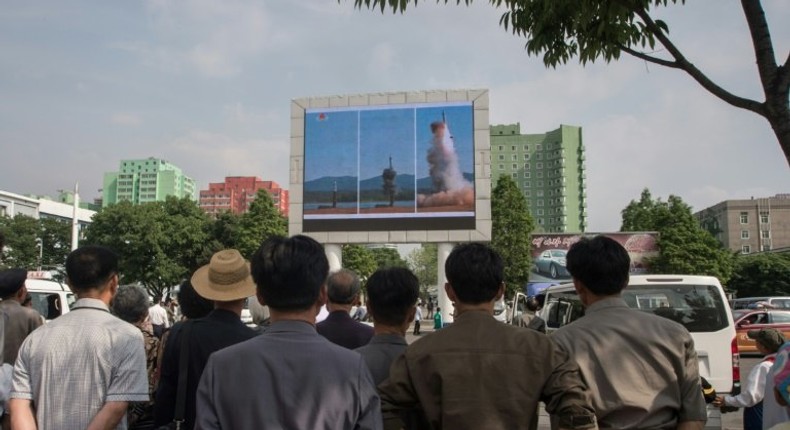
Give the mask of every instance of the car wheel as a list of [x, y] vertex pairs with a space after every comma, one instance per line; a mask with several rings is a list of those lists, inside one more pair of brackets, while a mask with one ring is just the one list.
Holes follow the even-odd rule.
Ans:
[[558, 270], [556, 266], [557, 265], [552, 264], [550, 267], [550, 274], [552, 279], [556, 279], [558, 276]]

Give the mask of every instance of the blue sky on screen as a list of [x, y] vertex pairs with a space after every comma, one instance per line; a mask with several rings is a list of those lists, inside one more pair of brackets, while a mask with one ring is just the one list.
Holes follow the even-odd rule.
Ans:
[[360, 112], [360, 179], [364, 180], [380, 176], [384, 168], [388, 167], [389, 157], [392, 156], [394, 168], [398, 174], [413, 174], [415, 169], [414, 160], [414, 108], [399, 109], [385, 108], [380, 110], [364, 110]]
[[334, 111], [330, 112], [313, 112], [305, 114], [305, 181], [317, 179], [328, 176], [357, 176], [357, 149], [358, 113], [354, 111]]

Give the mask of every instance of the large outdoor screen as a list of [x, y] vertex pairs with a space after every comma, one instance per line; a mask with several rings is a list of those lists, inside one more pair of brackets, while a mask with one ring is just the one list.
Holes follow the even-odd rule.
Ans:
[[304, 159], [302, 212], [304, 232], [423, 230], [475, 230], [475, 180], [474, 107], [471, 101], [432, 103], [395, 104], [325, 108], [309, 108], [304, 110]]

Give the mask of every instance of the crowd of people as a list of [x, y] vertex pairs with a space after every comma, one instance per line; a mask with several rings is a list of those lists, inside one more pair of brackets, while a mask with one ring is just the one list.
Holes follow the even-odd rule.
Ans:
[[[587, 315], [549, 336], [535, 330], [500, 323], [493, 318], [494, 304], [504, 295], [504, 261], [486, 244], [460, 244], [451, 251], [444, 267], [448, 282], [444, 287], [454, 307], [454, 323], [442, 324], [440, 309], [428, 302], [428, 318], [435, 318], [436, 331], [407, 345], [406, 332], [421, 316], [418, 279], [406, 268], [381, 268], [365, 281], [366, 302], [373, 328], [351, 317], [364, 286], [350, 269], [331, 273], [322, 245], [306, 236], [268, 238], [248, 260], [234, 249], [221, 250], [179, 287], [177, 323], [157, 296], [149, 309], [149, 295], [139, 286], [119, 286], [118, 257], [110, 248], [86, 245], [70, 253], [66, 262], [67, 284], [78, 298], [71, 311], [44, 325], [36, 312], [20, 305], [26, 297], [24, 270], [0, 271], [3, 373], [10, 392], [4, 429], [157, 429], [163, 427], [189, 429], [536, 429], [539, 403], [544, 403], [556, 429], [700, 429], [706, 424], [707, 408], [693, 342], [683, 325], [629, 308], [619, 294], [628, 285], [629, 257], [623, 246], [605, 236], [581, 240], [567, 253], [567, 266]], [[787, 418], [790, 382], [789, 346], [775, 333], [765, 330], [753, 334], [767, 358], [749, 377], [740, 396], [709, 398], [716, 406], [749, 406], [765, 401], [766, 415]], [[240, 320], [247, 298], [256, 297], [249, 306], [258, 328], [250, 328]], [[325, 305], [327, 316], [318, 324], [315, 320]], [[771, 418], [760, 425], [778, 424], [782, 421]]]

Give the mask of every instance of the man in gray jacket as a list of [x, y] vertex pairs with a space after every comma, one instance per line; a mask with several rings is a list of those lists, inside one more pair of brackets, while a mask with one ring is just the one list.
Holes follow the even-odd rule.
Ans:
[[269, 307], [271, 324], [260, 336], [212, 354], [206, 366], [198, 389], [196, 430], [263, 428], [294, 429], [382, 429], [380, 401], [367, 366], [359, 354], [330, 342], [315, 331], [315, 319], [321, 306], [326, 302], [326, 284], [329, 263], [320, 244], [305, 235], [289, 238], [276, 237], [266, 240], [251, 259], [252, 274], [257, 286], [257, 297], [260, 303]]

